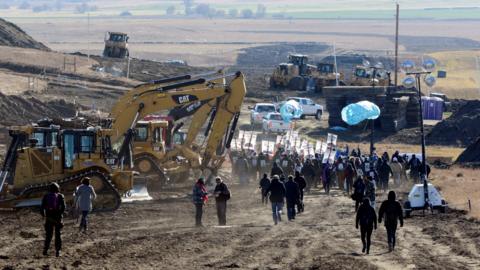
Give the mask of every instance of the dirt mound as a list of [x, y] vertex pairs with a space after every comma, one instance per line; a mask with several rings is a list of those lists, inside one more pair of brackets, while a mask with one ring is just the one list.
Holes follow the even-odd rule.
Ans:
[[45, 50], [50, 50], [45, 45], [35, 40], [16, 25], [12, 23], [2, 19], [0, 19], [0, 45], [7, 46], [27, 48]]
[[55, 118], [60, 117], [73, 117], [75, 114], [75, 110], [73, 105], [68, 103], [63, 100], [59, 100], [49, 101], [48, 103], [44, 103], [37, 99], [32, 97], [8, 96], [0, 93], [0, 124], [4, 126], [19, 125], [27, 124], [33, 121], [36, 121], [45, 117]]
[[456, 162], [459, 163], [479, 163], [480, 165], [480, 137], [479, 137], [476, 142], [475, 142], [468, 146], [465, 150], [458, 158]]
[[480, 101], [476, 100], [472, 100], [467, 102], [456, 111], [450, 117], [436, 125], [426, 137], [428, 143], [431, 144], [452, 145], [467, 146], [475, 142], [480, 135], [480, 112]]

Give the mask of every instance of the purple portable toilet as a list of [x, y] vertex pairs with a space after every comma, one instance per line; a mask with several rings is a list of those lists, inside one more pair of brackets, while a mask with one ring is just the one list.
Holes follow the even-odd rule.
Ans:
[[436, 97], [428, 97], [424, 96], [422, 98], [423, 114], [423, 118], [426, 120], [442, 120], [443, 116], [444, 108], [444, 104], [443, 106], [444, 101], [440, 98]]

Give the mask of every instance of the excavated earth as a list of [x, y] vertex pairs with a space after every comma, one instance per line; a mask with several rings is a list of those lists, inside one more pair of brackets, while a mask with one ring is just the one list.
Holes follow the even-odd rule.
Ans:
[[467, 146], [475, 142], [480, 135], [480, 100], [465, 101], [450, 117], [436, 125], [426, 137], [428, 143], [432, 144], [451, 145]]
[[65, 219], [63, 256], [59, 258], [41, 256], [43, 238], [42, 219], [38, 213], [28, 210], [1, 214], [0, 223], [3, 232], [0, 236], [0, 269], [202, 269], [422, 269], [478, 269], [480, 265], [480, 222], [468, 219], [463, 213], [449, 210], [446, 214], [415, 213], [398, 232], [398, 246], [394, 252], [388, 254], [385, 229], [381, 223], [374, 232], [371, 255], [362, 255], [359, 232], [354, 225], [354, 202], [335, 189], [329, 197], [316, 188], [305, 197], [306, 209], [294, 222], [283, 221], [277, 226], [273, 226], [270, 207], [260, 204], [260, 195], [255, 182], [247, 186], [231, 185], [232, 197], [228, 207], [228, 226], [218, 228], [214, 202], [209, 200], [205, 209], [204, 228], [194, 228], [194, 208], [190, 200], [191, 186], [173, 188], [163, 191], [161, 199], [124, 204], [114, 213], [92, 214], [89, 233], [83, 234], [78, 232], [78, 223], [69, 217]]

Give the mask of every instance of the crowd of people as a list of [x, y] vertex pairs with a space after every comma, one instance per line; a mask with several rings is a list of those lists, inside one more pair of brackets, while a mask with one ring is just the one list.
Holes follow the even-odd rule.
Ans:
[[[288, 153], [280, 149], [271, 158], [261, 153], [257, 156], [255, 152], [232, 155], [232, 173], [239, 176], [240, 184], [246, 184], [255, 177], [260, 180], [259, 185], [262, 204], [271, 203], [273, 221], [276, 226], [282, 219], [282, 209], [286, 205], [288, 221], [293, 221], [298, 213], [303, 212], [305, 206], [304, 201], [304, 192], [309, 193], [312, 188], [322, 187], [326, 195], [330, 195], [330, 189], [335, 186], [346, 196], [350, 196], [355, 202], [356, 221], [355, 226], [360, 229], [363, 247], [362, 252], [369, 254], [372, 233], [379, 223], [384, 222], [387, 233], [389, 251], [393, 251], [395, 247], [395, 236], [398, 220], [403, 227], [403, 211], [394, 191], [389, 191], [392, 187], [396, 188], [410, 180], [415, 183], [421, 180], [423, 175], [430, 174], [430, 168], [428, 164], [424, 165], [415, 154], [411, 155], [401, 154], [397, 151], [391, 156], [386, 152], [379, 157], [374, 150], [372, 155], [363, 155], [358, 147], [350, 152], [347, 145], [345, 151], [337, 151], [334, 158], [325, 158], [320, 153], [313, 156], [304, 156], [292, 151]], [[377, 217], [376, 206], [376, 197], [378, 193], [388, 192], [388, 199], [381, 204]], [[258, 177], [260, 173], [263, 177]]]
[[[370, 156], [363, 155], [358, 148], [348, 152], [348, 145], [345, 151], [337, 151], [333, 160], [318, 154], [311, 156], [300, 155], [295, 152], [289, 153], [279, 150], [272, 158], [261, 153], [257, 156], [254, 152], [247, 154], [232, 155], [232, 176], [237, 176], [241, 184], [247, 184], [253, 179], [259, 179], [259, 186], [262, 204], [271, 204], [273, 223], [276, 225], [282, 221], [283, 207], [286, 207], [288, 221], [294, 221], [299, 213], [305, 212], [304, 193], [310, 193], [312, 189], [321, 187], [326, 195], [330, 194], [331, 187], [336, 186], [344, 195], [349, 196], [355, 201], [355, 209], [356, 215], [355, 226], [360, 229], [363, 247], [362, 252], [369, 254], [372, 231], [377, 228], [377, 223], [384, 222], [386, 228], [389, 250], [393, 251], [395, 247], [395, 237], [398, 220], [403, 227], [403, 211], [394, 191], [389, 191], [387, 200], [382, 203], [376, 215], [376, 197], [377, 191], [385, 192], [389, 190], [390, 179], [393, 179], [393, 186], [397, 187], [410, 179], [414, 182], [419, 182], [422, 176], [430, 174], [430, 166], [424, 164], [414, 155], [400, 155], [397, 150], [390, 159], [388, 153], [378, 156], [374, 153]], [[52, 183], [49, 191], [43, 198], [40, 211], [45, 218], [45, 229], [46, 235], [43, 254], [47, 256], [51, 241], [55, 234], [55, 246], [56, 256], [60, 256], [62, 243], [61, 238], [61, 233], [63, 226], [63, 215], [66, 209], [64, 196], [60, 192], [59, 185]], [[75, 191], [74, 207], [77, 213], [81, 214], [80, 231], [86, 233], [88, 226], [88, 216], [92, 209], [92, 202], [97, 197], [88, 177], [85, 177]], [[225, 226], [227, 222], [227, 202], [232, 197], [229, 188], [220, 177], [215, 177], [216, 185], [213, 193], [215, 200], [219, 226]], [[192, 201], [195, 206], [195, 226], [203, 227], [202, 220], [203, 208], [208, 199], [208, 193], [204, 178], [200, 177], [192, 189]]]

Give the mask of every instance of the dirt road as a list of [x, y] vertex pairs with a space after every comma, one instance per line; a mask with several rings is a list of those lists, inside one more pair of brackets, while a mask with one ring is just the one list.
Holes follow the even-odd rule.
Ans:
[[362, 255], [359, 234], [354, 227], [353, 201], [336, 190], [329, 197], [317, 190], [306, 196], [306, 211], [293, 222], [285, 221], [274, 227], [269, 206], [261, 205], [255, 184], [246, 187], [232, 186], [232, 199], [228, 207], [228, 227], [217, 227], [214, 201], [208, 203], [204, 220], [206, 227], [199, 229], [193, 227], [193, 207], [188, 196], [191, 187], [179, 188], [165, 191], [161, 199], [157, 200], [124, 204], [114, 213], [95, 214], [91, 218], [91, 231], [86, 235], [79, 233], [73, 220], [66, 218], [64, 233], [64, 252], [61, 258], [50, 257], [46, 258], [41, 255], [43, 235], [41, 218], [38, 214], [26, 211], [1, 215], [0, 226], [3, 232], [0, 236], [0, 269], [224, 269], [228, 268], [249, 269], [480, 269], [480, 222], [466, 219], [461, 213], [450, 211], [446, 214], [419, 216], [407, 220], [404, 227], [399, 230], [397, 250], [392, 253], [387, 253], [386, 232], [381, 224], [374, 234], [371, 255]]

